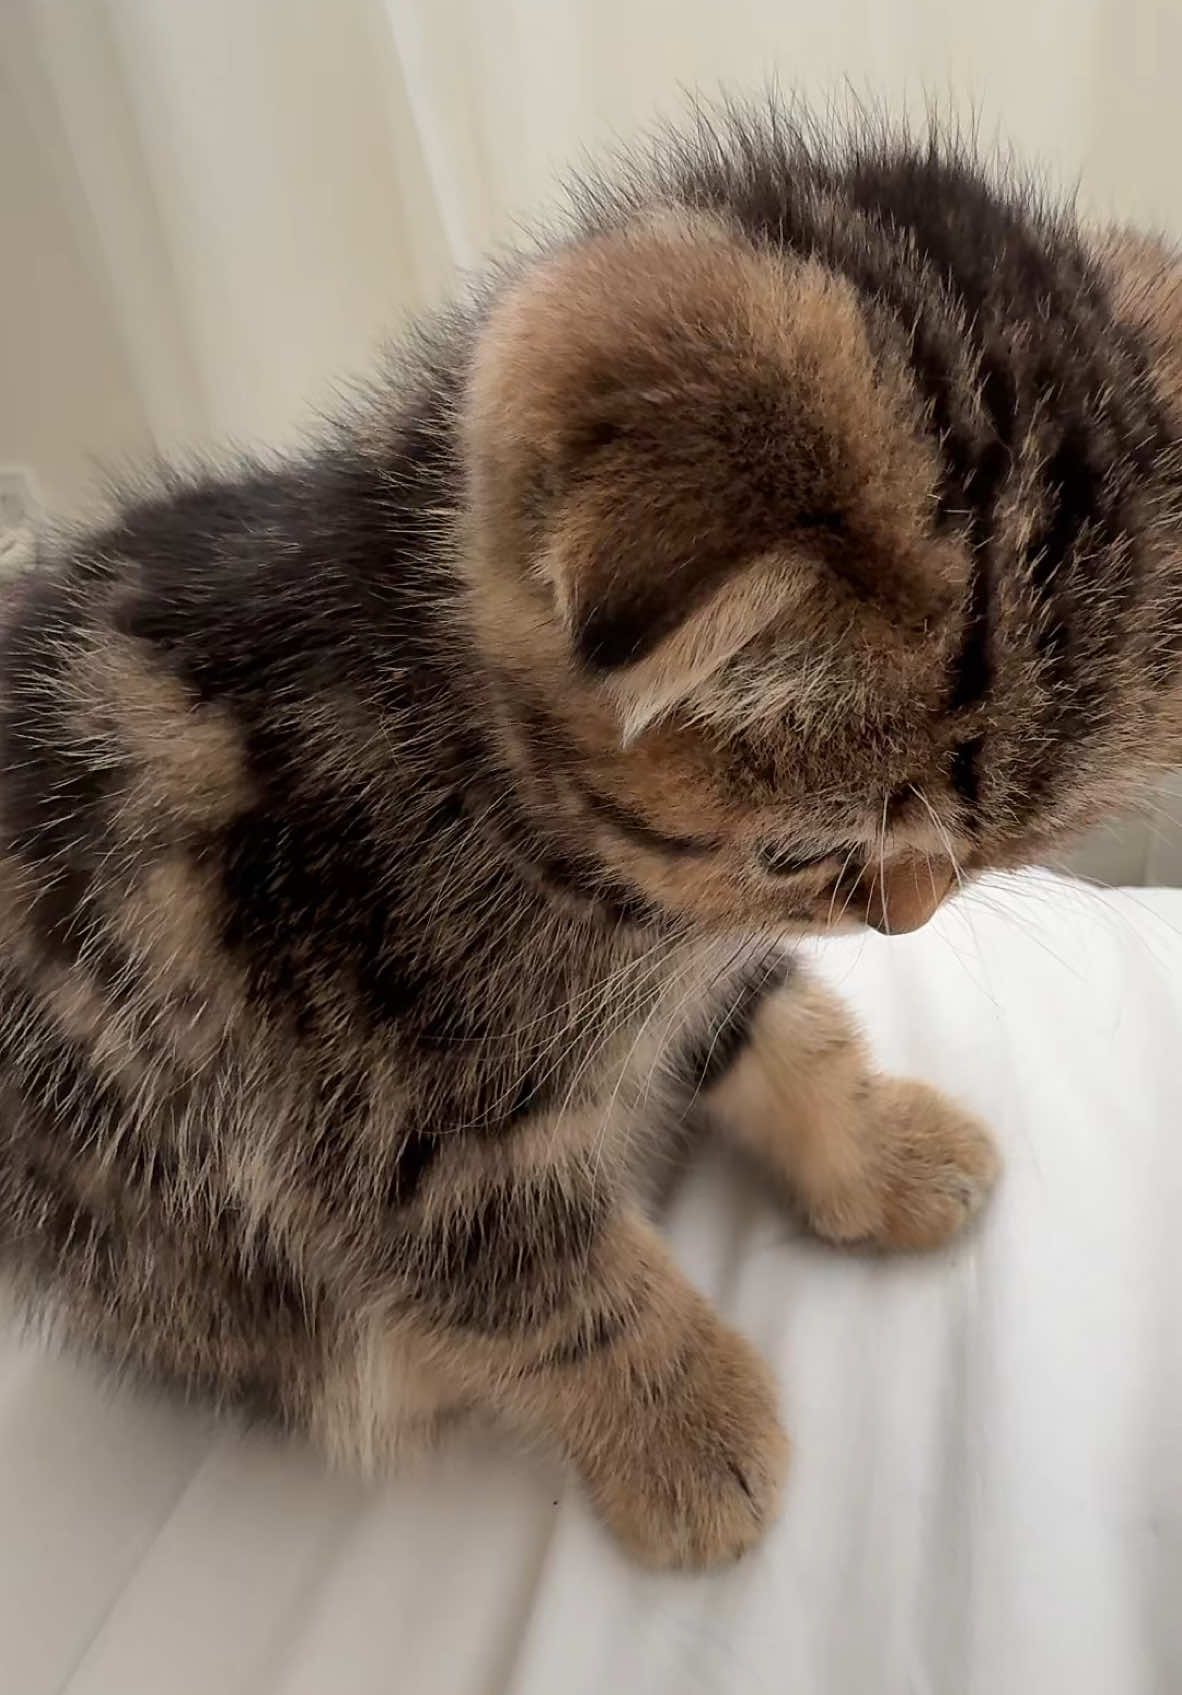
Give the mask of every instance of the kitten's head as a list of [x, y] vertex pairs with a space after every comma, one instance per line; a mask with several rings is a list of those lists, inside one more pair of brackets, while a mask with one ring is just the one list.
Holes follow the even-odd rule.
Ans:
[[[823, 243], [788, 245], [720, 210], [641, 210], [522, 269], [487, 309], [469, 379], [464, 418], [469, 530], [463, 548], [480, 638], [493, 666], [504, 736], [523, 788], [547, 827], [665, 906], [713, 924], [822, 929], [845, 916], [897, 931], [922, 923], [962, 877], [1028, 861], [1106, 808], [1132, 775], [1176, 752], [1176, 589], [1149, 510], [1161, 497], [1161, 442], [1135, 466], [1087, 387], [1113, 383], [1104, 348], [1076, 347], [1072, 392], [1062, 372], [1071, 337], [1114, 335], [1095, 301], [1067, 325], [1042, 326], [1049, 349], [1039, 376], [1038, 322], [1056, 309], [1034, 276], [1027, 301], [1002, 299], [970, 325], [963, 303], [897, 233], [889, 238], [839, 208], [824, 214], [866, 266], [830, 262]], [[1141, 390], [1120, 400], [1130, 417], [1146, 406], [1143, 348]], [[1062, 414], [1048, 417], [1048, 395], [1059, 390]]]

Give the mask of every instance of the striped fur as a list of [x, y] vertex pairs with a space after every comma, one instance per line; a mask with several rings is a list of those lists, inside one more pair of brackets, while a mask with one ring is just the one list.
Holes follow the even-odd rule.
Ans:
[[748, 1147], [822, 1236], [915, 1248], [944, 1240], [982, 1200], [997, 1166], [986, 1132], [929, 1090], [877, 1077], [844, 1016], [783, 953], [783, 938], [863, 919], [887, 930], [924, 921], [959, 876], [1025, 860], [1179, 754], [1179, 303], [1171, 255], [1132, 238], [1093, 237], [949, 148], [860, 133], [825, 144], [778, 112], [703, 126], [582, 195], [566, 231], [504, 267], [400, 352], [368, 403], [302, 460], [166, 478], [61, 550], [5, 607], [0, 702], [0, 1267], [36, 1310], [113, 1362], [309, 1432], [335, 1457], [380, 1466], [448, 1411], [482, 1402], [560, 1444], [626, 1545], [652, 1562], [703, 1564], [749, 1547], [774, 1509], [786, 1452], [766, 1369], [680, 1277], [644, 1212], [652, 1166], [697, 1111]]

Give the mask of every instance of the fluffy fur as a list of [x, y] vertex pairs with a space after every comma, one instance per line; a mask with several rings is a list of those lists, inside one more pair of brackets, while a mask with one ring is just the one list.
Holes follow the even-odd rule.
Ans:
[[369, 403], [302, 459], [165, 481], [26, 580], [5, 610], [0, 719], [0, 1264], [36, 1309], [109, 1359], [313, 1434], [334, 1455], [378, 1466], [443, 1410], [482, 1403], [559, 1443], [628, 1547], [652, 1562], [708, 1563], [750, 1546], [775, 1506], [786, 1450], [766, 1369], [677, 1273], [645, 1212], [647, 1168], [693, 1110], [745, 1144], [822, 1236], [911, 1249], [939, 1244], [981, 1203], [997, 1167], [986, 1131], [929, 1089], [877, 1077], [843, 1013], [784, 953], [784, 937], [861, 920], [892, 930], [921, 923], [960, 879], [1029, 859], [1179, 755], [1182, 299], [1172, 255], [1130, 236], [1093, 236], [944, 144], [860, 132], [826, 144], [773, 112], [701, 127], [582, 194], [573, 221], [400, 349]]

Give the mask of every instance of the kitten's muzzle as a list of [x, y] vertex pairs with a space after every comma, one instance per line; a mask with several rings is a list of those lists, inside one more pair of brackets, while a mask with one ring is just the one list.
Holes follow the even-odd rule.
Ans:
[[872, 881], [864, 918], [867, 924], [885, 934], [901, 934], [917, 929], [927, 922], [951, 891], [955, 880], [953, 864], [946, 858], [915, 854], [905, 854], [887, 860]]

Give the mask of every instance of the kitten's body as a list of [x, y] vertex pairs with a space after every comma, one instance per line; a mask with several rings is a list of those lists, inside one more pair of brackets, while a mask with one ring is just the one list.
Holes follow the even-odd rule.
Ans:
[[[567, 842], [553, 840], [515, 797], [478, 658], [457, 616], [455, 586], [414, 524], [374, 556], [371, 539], [391, 520], [386, 468], [344, 455], [241, 489], [215, 484], [144, 505], [22, 591], [6, 647], [9, 779], [5, 823], [21, 850], [6, 860], [0, 1047], [4, 1084], [3, 1261], [78, 1334], [113, 1355], [282, 1419], [321, 1421], [324, 1378], [351, 1363], [368, 1326], [389, 1334], [406, 1306], [513, 1330], [522, 1321], [512, 1269], [498, 1266], [482, 1231], [545, 1242], [557, 1300], [568, 1254], [573, 1264], [672, 1091], [693, 1092], [702, 1037], [750, 972], [767, 973], [768, 941], [758, 934], [697, 941]], [[590, 1148], [548, 1149], [513, 1197], [521, 1216], [489, 1223], [490, 1185], [537, 1114], [602, 1098], [605, 1079], [622, 1085]], [[371, 1450], [380, 1437], [353, 1427], [335, 1389], [328, 1440]], [[421, 475], [433, 506], [446, 499], [442, 453]], [[292, 539], [265, 558], [257, 527], [263, 499], [271, 534]], [[392, 1405], [383, 1442], [399, 1435]]]
[[[439, 1407], [481, 1398], [559, 1439], [622, 1534], [650, 1558], [707, 1559], [747, 1545], [774, 1498], [783, 1449], [762, 1368], [674, 1273], [637, 1205], [646, 1163], [700, 1102], [785, 1180], [822, 1234], [915, 1245], [941, 1239], [979, 1202], [994, 1171], [984, 1134], [930, 1092], [873, 1078], [839, 1012], [772, 945], [851, 906], [879, 922], [936, 904], [956, 864], [1015, 863], [1177, 747], [1181, 499], [1168, 320], [1176, 298], [1150, 249], [1100, 249], [926, 152], [870, 150], [825, 160], [755, 125], [648, 172], [641, 188], [594, 199], [579, 236], [501, 276], [407, 361], [398, 382], [304, 462], [177, 485], [135, 504], [27, 583], [8, 610], [3, 666], [4, 857], [0, 867], [0, 1267], [73, 1335], [130, 1364], [311, 1430], [333, 1450], [378, 1460]], [[828, 870], [775, 880], [751, 869], [751, 850], [769, 831], [822, 847]]]

